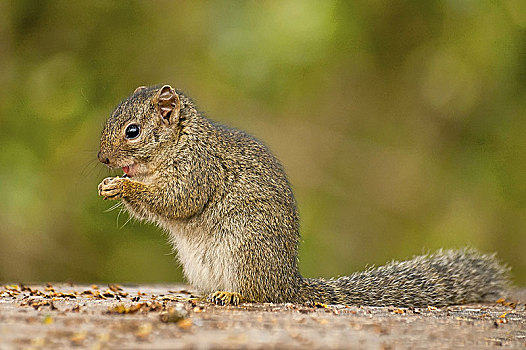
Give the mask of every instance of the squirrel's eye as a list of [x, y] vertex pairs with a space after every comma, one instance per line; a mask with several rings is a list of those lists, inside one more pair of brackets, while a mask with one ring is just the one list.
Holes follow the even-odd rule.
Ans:
[[131, 124], [126, 127], [125, 134], [126, 139], [134, 139], [138, 137], [140, 133], [140, 129], [139, 125], [135, 124]]

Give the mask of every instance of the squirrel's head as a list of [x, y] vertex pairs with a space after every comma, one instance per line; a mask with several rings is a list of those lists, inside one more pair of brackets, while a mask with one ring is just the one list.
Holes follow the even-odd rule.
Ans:
[[129, 176], [147, 176], [152, 169], [149, 169], [149, 162], [160, 146], [167, 142], [176, 142], [180, 134], [181, 127], [180, 123], [181, 101], [175, 89], [168, 85], [151, 87], [138, 87], [132, 95], [118, 105], [106, 122], [101, 137], [100, 150], [98, 154], [99, 161], [113, 168], [121, 168]]

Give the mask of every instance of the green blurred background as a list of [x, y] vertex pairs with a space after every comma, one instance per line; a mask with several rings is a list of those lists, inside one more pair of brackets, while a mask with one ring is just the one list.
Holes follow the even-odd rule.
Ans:
[[136, 1], [0, 1], [0, 281], [155, 282], [182, 281], [182, 275], [163, 233], [154, 226], [128, 221], [126, 213], [104, 212], [113, 204], [97, 197], [97, 184], [111, 173], [96, 160], [101, 127], [114, 106], [140, 85], [169, 83], [186, 91], [210, 118], [247, 131], [264, 140], [283, 162], [295, 190], [302, 220], [301, 271], [307, 276], [335, 276], [443, 247], [452, 248], [469, 245], [484, 251], [494, 252], [512, 266], [515, 283], [526, 284], [526, 4], [524, 0], [402, 1], [304, 1], [285, 0], [260, 2]]

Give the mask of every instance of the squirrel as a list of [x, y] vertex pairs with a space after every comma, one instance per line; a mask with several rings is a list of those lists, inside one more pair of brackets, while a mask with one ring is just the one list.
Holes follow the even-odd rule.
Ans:
[[263, 302], [308, 304], [332, 304], [411, 307], [440, 306], [485, 301], [499, 297], [509, 286], [509, 268], [498, 261], [495, 256], [482, 254], [471, 248], [456, 250], [442, 250], [401, 262], [396, 261], [347, 276], [331, 279], [304, 278], [298, 270], [299, 218], [294, 195], [282, 165], [263, 143], [244, 132], [221, 125], [203, 116], [185, 93], [168, 85], [149, 87], [139, 87], [115, 108], [103, 127], [98, 156], [99, 161], [111, 168], [123, 168], [123, 176], [105, 178], [98, 186], [99, 195], [108, 200], [120, 200], [133, 217], [154, 223], [166, 230], [188, 281], [217, 305], [236, 305], [241, 302]]

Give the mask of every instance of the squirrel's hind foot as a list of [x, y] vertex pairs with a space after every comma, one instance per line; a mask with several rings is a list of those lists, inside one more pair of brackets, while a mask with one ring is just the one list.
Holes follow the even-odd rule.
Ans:
[[221, 291], [217, 291], [215, 292], [210, 294], [207, 298], [207, 300], [217, 305], [223, 306], [230, 305], [238, 305], [243, 299], [243, 298], [240, 293], [234, 292]]

